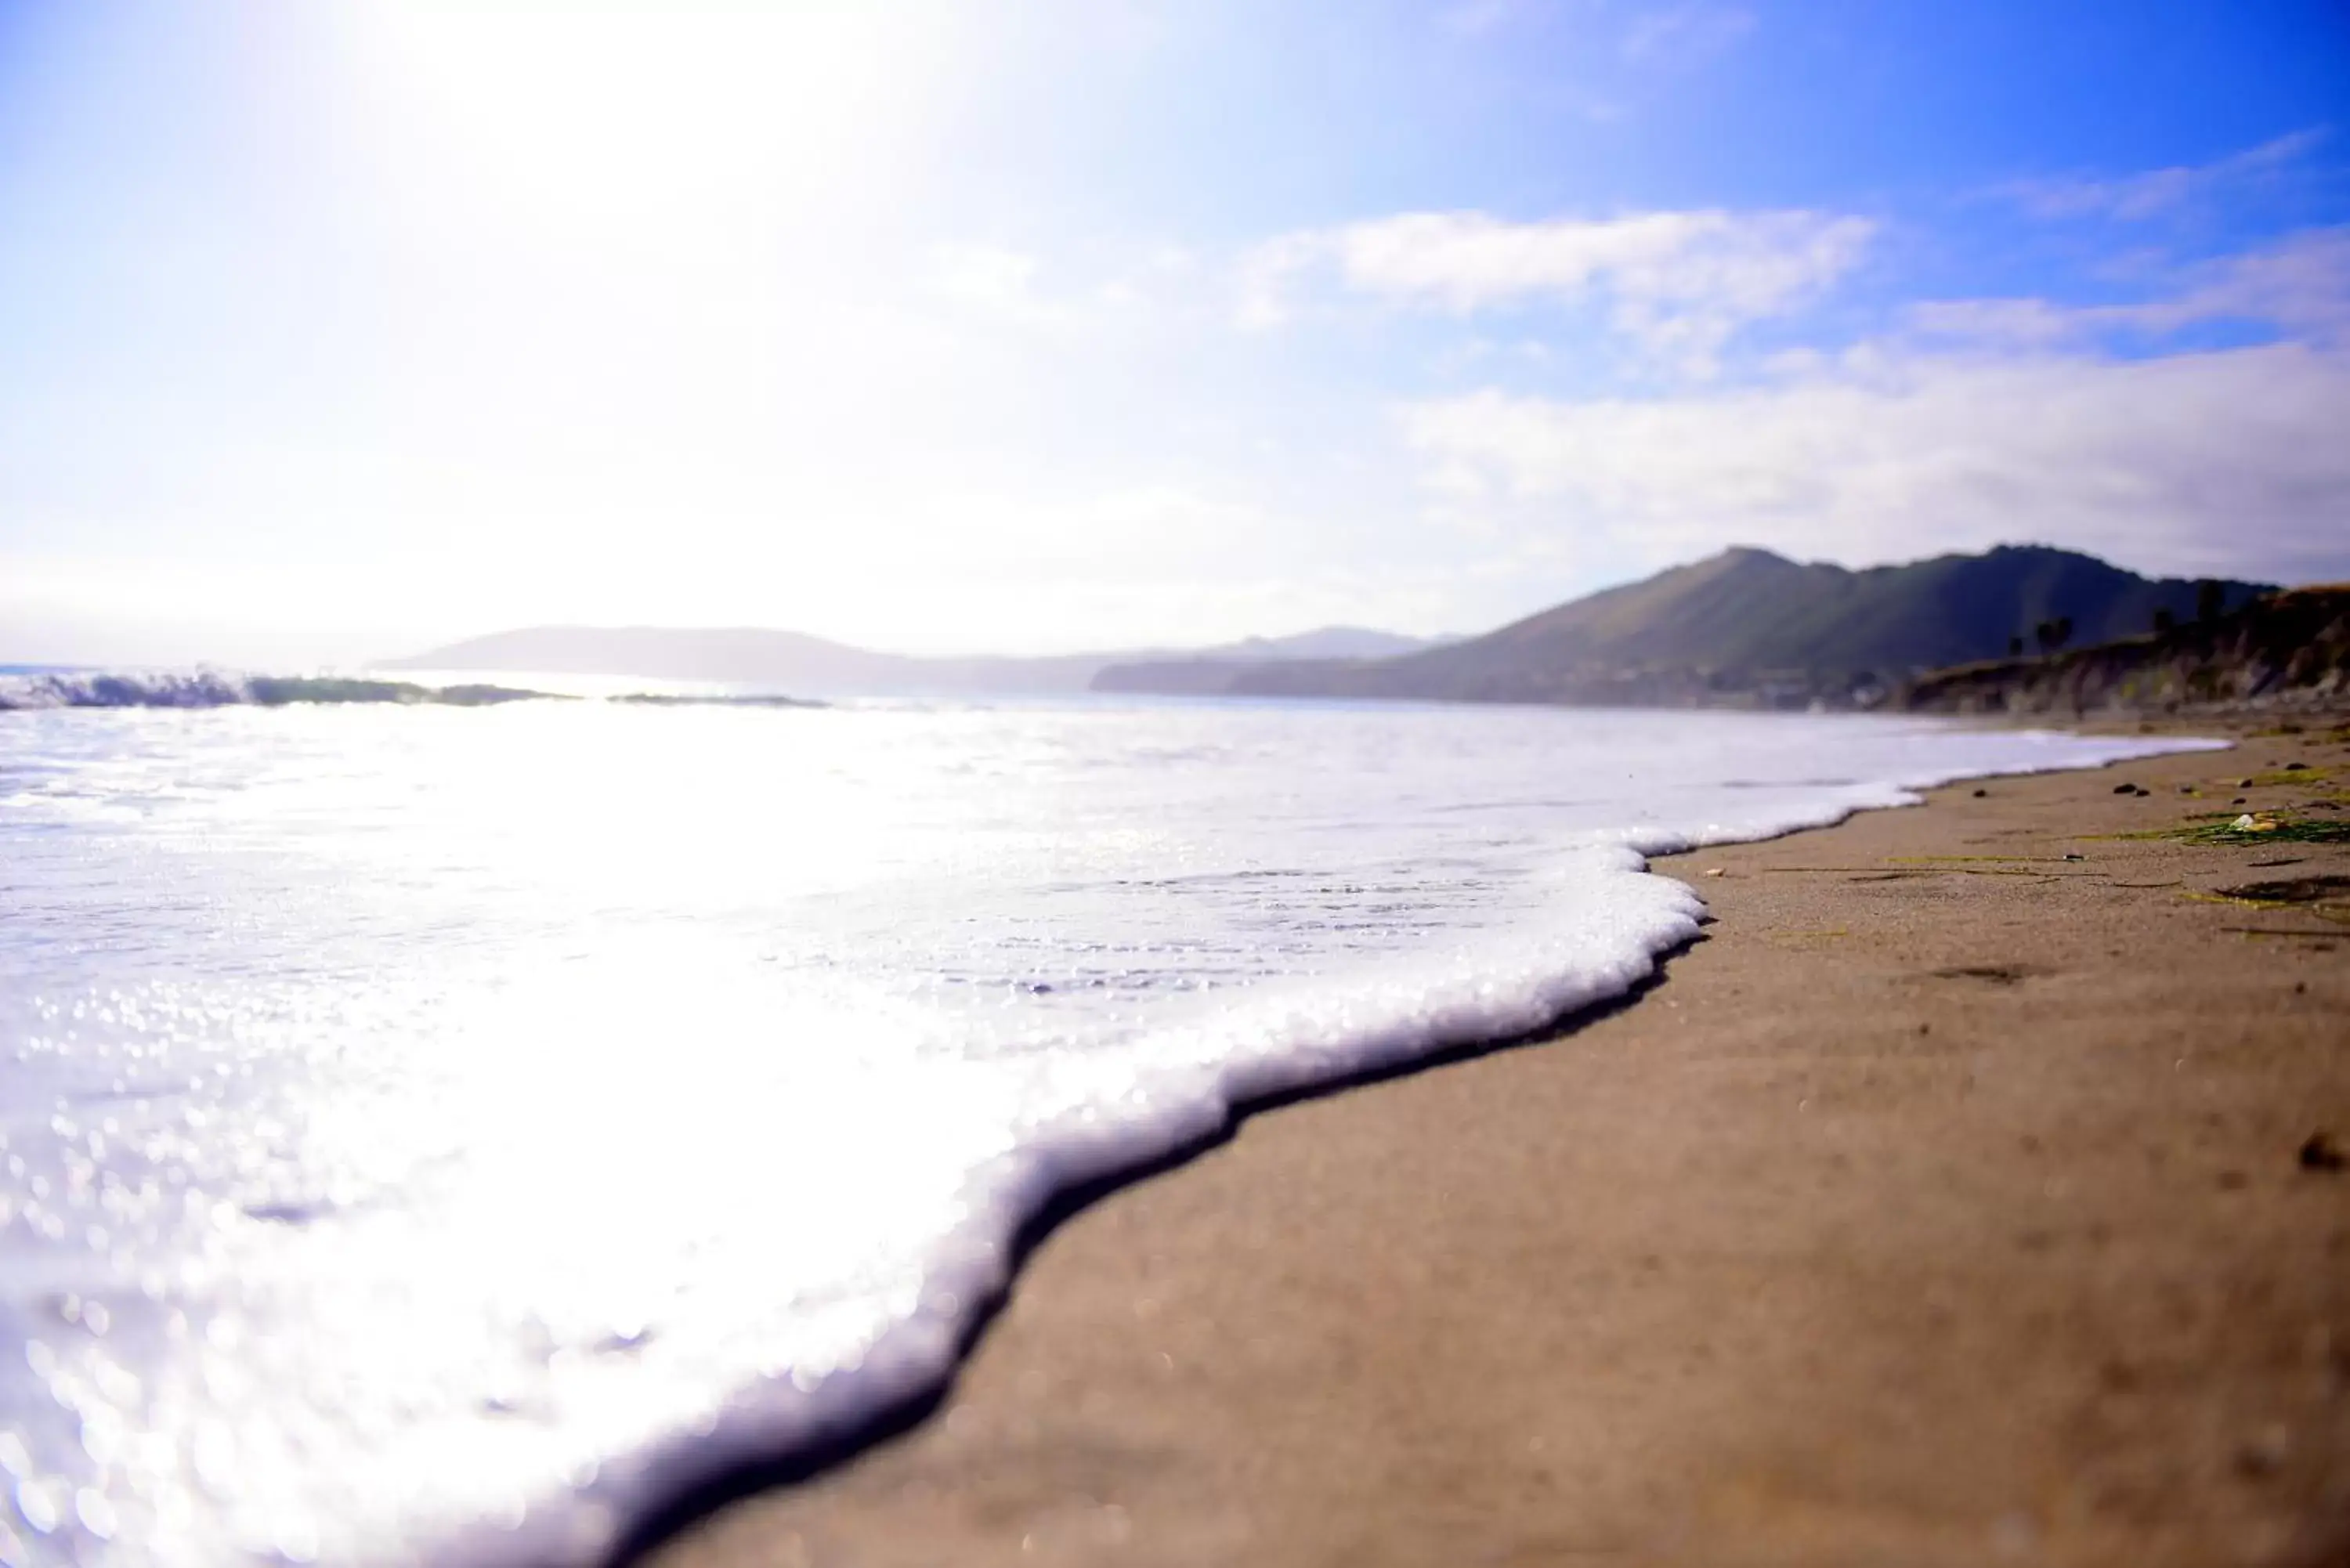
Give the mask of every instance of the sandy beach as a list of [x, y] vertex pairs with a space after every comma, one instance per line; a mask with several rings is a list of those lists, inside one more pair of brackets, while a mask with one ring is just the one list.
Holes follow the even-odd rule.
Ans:
[[660, 1568], [1023, 1563], [1266, 1564], [2319, 1564], [2350, 1563], [2350, 845], [2284, 840], [2220, 846], [2143, 836], [2217, 810], [2301, 810], [2308, 821], [2350, 821], [2350, 744], [2339, 732], [2248, 736], [2234, 751], [1939, 791], [1923, 809], [1867, 814], [1835, 829], [1658, 862], [1703, 892], [1717, 920], [1638, 1000], [1546, 1039], [1250, 1116], [1228, 1142], [1076, 1212], [1034, 1251], [941, 1409], [910, 1431], [810, 1481], [731, 1504], [655, 1550]]

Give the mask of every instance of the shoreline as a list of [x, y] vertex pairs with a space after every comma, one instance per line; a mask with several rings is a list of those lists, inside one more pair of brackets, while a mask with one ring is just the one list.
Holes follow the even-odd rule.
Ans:
[[[2067, 873], [1954, 862], [1942, 838], [2079, 837], [2177, 808], [2158, 793], [2249, 765], [2239, 750], [1943, 788], [1919, 811], [1875, 812], [1788, 837], [1656, 859], [1714, 904], [1719, 922], [1626, 1003], [1581, 1015], [1530, 1047], [1455, 1054], [1439, 1074], [1410, 1071], [1251, 1109], [1226, 1137], [1063, 1202], [938, 1409], [901, 1412], [894, 1438], [793, 1488], [753, 1496], [687, 1526], [646, 1560], [663, 1563], [1170, 1561], [2314, 1561], [2350, 1538], [2350, 1444], [2334, 1384], [2350, 1381], [2350, 1304], [2338, 1288], [2313, 1304], [2313, 1270], [2270, 1266], [2329, 1391], [2331, 1417], [2246, 1422], [2220, 1470], [2282, 1506], [2182, 1512], [2159, 1528], [2090, 1530], [2033, 1494], [1964, 1525], [1950, 1499], [1982, 1491], [1981, 1462], [1950, 1463], [1970, 1428], [2000, 1428], [1898, 1310], [1853, 1340], [1845, 1303], [1809, 1300], [1826, 1273], [1917, 1271], [1903, 1201], [1944, 1214], [1965, 1245], [1949, 1280], [1908, 1303], [1914, 1318], [1982, 1345], [1964, 1361], [1980, 1375], [2025, 1355], [2012, 1333], [1961, 1331], [1964, 1299], [1997, 1257], [1979, 1232], [2021, 1213], [2012, 1180], [1943, 1204], [1910, 1167], [1951, 1137], [1950, 1096], [1981, 1111], [1964, 1034], [2045, 991], [2065, 1023], [2092, 991], [2157, 972], [2192, 994], [2220, 991], [2296, 1062], [2293, 1099], [2350, 1135], [2344, 1068], [2310, 1056], [2310, 1021], [2350, 1002], [2331, 929], [2262, 940], [2106, 909], [2087, 912], [2123, 949], [2223, 940], [2295, 950], [2302, 991], [2252, 1005], [2169, 964], [1909, 963], [1892, 987], [1931, 1044], [1804, 1050], [1786, 1038], [1791, 1009], [1830, 1041], [1877, 1029], [1885, 998], [1837, 994], [1852, 926], [1800, 921], [1868, 899], [1918, 949], [2042, 948], [2028, 907], [1940, 909], [1942, 930], [1919, 910], [2007, 880], [2113, 881], [2112, 865], [2190, 857], [2214, 873], [2260, 854], [2116, 839]], [[1827, 1367], [1795, 1384], [1818, 1418], [1793, 1424], [1747, 1409], [1724, 1427], [1721, 1398], [1847, 1343], [1943, 1388], [1942, 1417], [1887, 1448], [1884, 1405]], [[1891, 1185], [1872, 1203], [1851, 1175], [1858, 1147], [1808, 1162], [1785, 1135], [1842, 1125], [1840, 1073], [1864, 1063], [1859, 1128], [1900, 1135], [1871, 1154]], [[2089, 1242], [2037, 1221], [2024, 1251], [2111, 1272], [2122, 1241], [2161, 1205], [2114, 1191]], [[1783, 1309], [1774, 1330], [1735, 1304], [1708, 1313], [1667, 1287], [1677, 1277], [1725, 1272]], [[1698, 1122], [1757, 1179], [1723, 1190], [1699, 1161], [1651, 1168]], [[2286, 1205], [2334, 1202], [2315, 1220], [2342, 1273], [2345, 1183], [2314, 1177]], [[1816, 1449], [1857, 1441], [1908, 1458], [1872, 1483], [1824, 1464]], [[2010, 1128], [1981, 1169], [2065, 1162], [2043, 1133]], [[2197, 1295], [2212, 1275], [2139, 1250], [2140, 1283]], [[1722, 1440], [1742, 1433], [1773, 1457], [1721, 1493]], [[1659, 1234], [1630, 1268], [1594, 1268], [1624, 1249], [1620, 1207], [1641, 1211]], [[1497, 1422], [1541, 1428], [1462, 1474], [1456, 1449], [1484, 1448]], [[2067, 1030], [2054, 1055], [2131, 1054], [2107, 1029]], [[2336, 761], [2350, 755], [2337, 738], [2308, 734], [2254, 744]], [[2182, 1416], [2243, 1380], [2172, 1378]], [[2048, 1085], [2072, 1112], [2119, 1114], [2062, 1071]], [[1527, 1417], [1526, 1386], [1548, 1387], [1577, 1415]], [[1790, 1075], [1824, 1085], [1788, 1108], [1760, 1090]], [[1527, 1366], [1500, 1366], [1477, 1347], [1489, 1339], [1526, 1345]], [[2247, 730], [2262, 717], [2164, 723], [2161, 732]], [[2016, 1397], [2037, 1409], [2059, 1379], [2041, 1366]], [[1394, 1166], [1440, 1172], [1436, 1189], [1395, 1189]], [[1644, 1329], [1626, 1301], [1647, 1294], [1675, 1309]], [[1723, 1223], [1763, 1254], [1727, 1263]], [[2039, 1491], [2078, 1470], [2042, 1453]], [[2182, 1025], [2177, 1008], [2144, 1013], [2166, 1040]], [[2161, 1490], [2217, 1507], [2229, 1487]], [[1542, 1200], [1563, 1179], [1591, 1210]], [[2116, 1441], [2142, 1461], [2163, 1446], [2143, 1435]], [[2117, 768], [2157, 793], [2115, 798]], [[1637, 1442], [1598, 1440], [1643, 1411]], [[2295, 845], [2340, 871], [2350, 851]], [[1303, 1230], [1267, 1193], [1316, 1216]], [[2114, 1101], [2176, 1091], [2136, 1082]], [[1757, 1205], [1769, 1190], [1809, 1207]]]

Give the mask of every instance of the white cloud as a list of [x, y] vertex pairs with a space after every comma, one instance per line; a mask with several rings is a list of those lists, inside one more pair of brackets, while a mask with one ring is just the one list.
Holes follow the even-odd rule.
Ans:
[[2182, 290], [2173, 299], [2138, 307], [2141, 323], [2155, 330], [2171, 330], [2198, 321], [2230, 320], [2267, 323], [2284, 331], [2337, 343], [2350, 337], [2350, 227], [2309, 231], [2257, 251], [2199, 265], [2188, 272]]
[[1909, 308], [1909, 326], [1926, 336], [2012, 345], [2047, 346], [2116, 329], [2163, 336], [2204, 323], [2225, 322], [2262, 325], [2306, 340], [2338, 345], [2350, 340], [2350, 228], [2311, 230], [2251, 252], [2192, 265], [2175, 275], [2169, 296], [2139, 304], [2066, 307], [2037, 297], [1923, 302]]
[[959, 241], [934, 244], [929, 250], [918, 281], [933, 300], [951, 307], [948, 317], [962, 323], [1020, 328], [1062, 347], [1188, 329], [1219, 317], [1224, 303], [1192, 251], [1162, 243], [1056, 254], [1050, 261], [1033, 252], [997, 243]]
[[2039, 539], [2092, 551], [2141, 571], [2259, 573], [2294, 581], [2350, 572], [2350, 358], [2305, 345], [2282, 344], [2128, 362], [2063, 356], [1993, 359], [1862, 353], [1779, 383], [1707, 397], [1566, 402], [1488, 392], [1408, 406], [1401, 421], [1442, 511], [1507, 521], [1524, 535], [1572, 537], [1579, 551], [1662, 566], [1740, 541], [1857, 564]]
[[1540, 13], [1539, 0], [1461, 0], [1438, 11], [1436, 23], [1444, 30], [1471, 37], [1485, 36]]
[[1278, 237], [1257, 244], [1243, 256], [1236, 270], [1237, 319], [1242, 326], [1253, 329], [1270, 328], [1288, 321], [1294, 313], [1292, 298], [1302, 278], [1315, 267], [1327, 246], [1322, 234], [1308, 232]]
[[1008, 247], [988, 244], [962, 243], [938, 246], [932, 256], [932, 280], [939, 292], [952, 299], [1002, 313], [1020, 314], [1036, 307], [1031, 287], [1039, 265], [1035, 255]]
[[2095, 328], [2095, 310], [2062, 306], [2041, 297], [2013, 297], [1926, 301], [1909, 306], [1905, 316], [1911, 329], [1926, 337], [2012, 346], [2045, 347], [2084, 336]]
[[1754, 28], [1756, 19], [1750, 12], [1731, 6], [1692, 3], [1669, 6], [1638, 16], [1627, 30], [1621, 47], [1624, 57], [1634, 63], [1680, 66], [1700, 64], [1734, 46]]
[[2033, 215], [2048, 219], [2104, 218], [2137, 222], [2168, 215], [2190, 205], [2272, 182], [2286, 169], [2324, 140], [2325, 131], [2309, 128], [2207, 164], [2170, 167], [2111, 180], [2078, 178], [2023, 181], [2007, 185], [2000, 192]]
[[1257, 248], [1243, 264], [1243, 318], [1260, 326], [1284, 319], [1301, 288], [1325, 272], [1347, 290], [1392, 303], [1469, 313], [1544, 300], [1573, 306], [1605, 301], [1609, 324], [1654, 357], [1694, 374], [1710, 373], [1730, 336], [1752, 322], [1793, 312], [1812, 301], [1859, 263], [1876, 230], [1873, 223], [1858, 217], [1800, 211], [1749, 213], [1701, 210], [1641, 213], [1609, 219], [1513, 223], [1477, 212], [1406, 213], [1352, 225], [1283, 235]]

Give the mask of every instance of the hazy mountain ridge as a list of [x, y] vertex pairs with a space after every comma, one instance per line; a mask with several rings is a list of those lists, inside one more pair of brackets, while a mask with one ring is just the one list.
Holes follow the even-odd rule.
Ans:
[[1168, 695], [1218, 695], [1230, 693], [1240, 670], [1267, 663], [1351, 663], [1394, 657], [1460, 642], [1460, 638], [1420, 639], [1361, 628], [1330, 628], [1283, 639], [1253, 639], [1176, 658], [1115, 662], [1106, 665], [1091, 678], [1090, 690], [1107, 693]]
[[[2080, 553], [2027, 545], [1857, 570], [1742, 547], [1544, 610], [1477, 638], [1432, 642], [1345, 626], [1200, 649], [1030, 657], [925, 658], [883, 653], [782, 629], [537, 627], [473, 639], [380, 665], [380, 669], [562, 673], [710, 682], [824, 693], [1052, 694], [1082, 691], [1537, 702], [1617, 706], [1767, 706], [1873, 704], [1928, 671], [2002, 658], [2047, 627], [2064, 626], [2074, 648], [2146, 635], [2160, 615], [2184, 626], [2199, 618], [2203, 585], [2182, 578], [2147, 578]], [[2221, 607], [2231, 610], [2272, 588], [2233, 580], [2217, 583]]]
[[1349, 659], [1385, 656], [1431, 646], [1428, 640], [1364, 628], [1336, 627], [1192, 650], [1138, 650], [1036, 657], [926, 658], [878, 652], [801, 633], [768, 628], [694, 628], [549, 626], [502, 631], [377, 664], [383, 670], [519, 671], [789, 687], [804, 691], [1043, 694], [1087, 691], [1105, 667], [1137, 661], [1201, 661], [1222, 668], [1295, 659]]
[[[1856, 571], [1827, 564], [1800, 564], [1761, 549], [1738, 548], [1551, 608], [1481, 637], [1397, 658], [1249, 664], [1219, 683], [1195, 666], [1176, 672], [1127, 665], [1105, 670], [1096, 683], [1106, 690], [1614, 705], [1763, 706], [1873, 701], [1920, 671], [2007, 654], [2013, 638], [2031, 647], [2041, 625], [2068, 621], [2073, 643], [2105, 641], [2150, 629], [2158, 610], [2183, 623], [2198, 615], [2199, 584], [2184, 579], [2147, 579], [2088, 556], [2043, 546], [2002, 546], [1981, 555], [1948, 555], [1907, 564]], [[2269, 589], [2265, 584], [2221, 582], [2222, 605], [2232, 607]]]

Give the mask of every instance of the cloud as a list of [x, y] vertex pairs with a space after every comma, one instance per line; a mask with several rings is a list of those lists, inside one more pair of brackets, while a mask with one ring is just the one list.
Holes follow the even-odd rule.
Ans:
[[1180, 246], [1160, 244], [1111, 247], [1099, 245], [1047, 258], [1033, 251], [992, 242], [960, 241], [932, 244], [915, 279], [930, 299], [948, 307], [948, 317], [962, 325], [1014, 329], [1035, 344], [1071, 348], [1195, 329], [1222, 317], [1229, 299], [1199, 255]]
[[1637, 17], [1624, 34], [1620, 50], [1627, 60], [1641, 65], [1688, 66], [1702, 63], [1732, 47], [1755, 27], [1755, 18], [1750, 12], [1729, 6], [1703, 4], [1683, 4], [1648, 13]]
[[1797, 210], [1752, 213], [1700, 210], [1641, 213], [1609, 219], [1513, 223], [1475, 212], [1406, 213], [1342, 227], [1286, 234], [1256, 248], [1243, 266], [1243, 319], [1260, 327], [1285, 318], [1300, 289], [1325, 275], [1348, 292], [1398, 305], [1466, 314], [1544, 301], [1568, 306], [1605, 302], [1607, 323], [1653, 357], [1695, 374], [1711, 373], [1727, 339], [1745, 325], [1806, 306], [1858, 264], [1876, 231], [1868, 219]]
[[1443, 30], [1471, 37], [1485, 36], [1541, 14], [1539, 0], [1462, 0], [1445, 6], [1437, 13], [1437, 25]]
[[2118, 330], [2160, 337], [2209, 322], [2261, 326], [2308, 341], [2337, 346], [2350, 343], [2350, 226], [2307, 231], [2245, 254], [2192, 264], [2173, 275], [2171, 294], [2149, 302], [2068, 307], [2038, 297], [1925, 302], [1910, 307], [1908, 318], [1912, 329], [1928, 337], [2021, 346], [2049, 346]]
[[1734, 542], [1761, 542], [1804, 555], [1864, 564], [2017, 540], [2050, 540], [2095, 552], [2142, 571], [2262, 573], [2292, 582], [2350, 572], [2350, 357], [2301, 343], [2124, 361], [2064, 355], [1978, 358], [1862, 352], [1773, 384], [1704, 397], [1567, 402], [1489, 391], [1406, 406], [1400, 422], [1440, 514], [1486, 522], [1652, 566], [1683, 560]]
[[1321, 233], [1307, 232], [1275, 237], [1253, 246], [1241, 258], [1236, 270], [1237, 321], [1251, 329], [1265, 329], [1286, 323], [1295, 315], [1295, 293], [1305, 276], [1315, 268], [1326, 251], [1327, 240]]
[[1912, 331], [1929, 337], [1964, 340], [2005, 346], [2046, 347], [2084, 336], [2096, 329], [2096, 309], [2065, 307], [2041, 297], [2000, 298], [1925, 301], [1908, 307], [1907, 319]]
[[2047, 219], [2104, 218], [2135, 223], [2168, 215], [2193, 205], [2269, 184], [2326, 140], [2324, 129], [2305, 129], [2206, 164], [2170, 167], [2111, 180], [2077, 178], [2022, 181], [2002, 187], [1999, 192], [2033, 215]]
[[2350, 226], [2303, 232], [2272, 245], [2240, 255], [2200, 264], [2188, 272], [2185, 287], [2172, 299], [2137, 307], [2140, 321], [2153, 330], [2171, 330], [2199, 321], [2230, 320], [2266, 323], [2287, 332], [2337, 343], [2350, 338]]
[[940, 245], [933, 252], [931, 275], [937, 291], [952, 299], [998, 312], [1019, 314], [1035, 308], [1032, 286], [1039, 266], [1035, 256], [1009, 247], [986, 244], [961, 243]]

